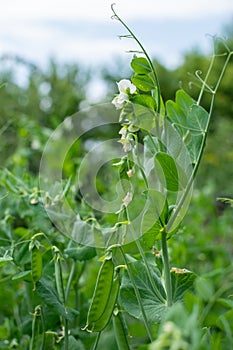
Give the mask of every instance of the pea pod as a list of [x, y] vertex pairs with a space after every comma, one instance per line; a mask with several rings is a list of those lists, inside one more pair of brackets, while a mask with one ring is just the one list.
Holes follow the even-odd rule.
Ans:
[[114, 265], [112, 261], [112, 259], [105, 259], [101, 266], [100, 270], [99, 271], [95, 288], [93, 298], [88, 312], [87, 319], [87, 323], [84, 329], [88, 329], [89, 325], [95, 323], [103, 314], [106, 308], [111, 292], [113, 281], [114, 269]]
[[121, 312], [118, 311], [120, 310], [115, 310], [117, 311], [113, 313], [113, 325], [116, 342], [119, 350], [130, 350], [130, 349], [127, 337], [123, 319]]
[[34, 285], [34, 289], [35, 291], [36, 281], [37, 283], [40, 279], [42, 275], [42, 254], [39, 248], [40, 248], [40, 244], [39, 242], [35, 240], [36, 241], [31, 241], [30, 246], [29, 244], [29, 249], [31, 252], [31, 262], [32, 280]]
[[104, 311], [101, 317], [95, 322], [94, 323], [91, 330], [94, 332], [99, 332], [103, 330], [108, 324], [112, 315], [114, 309], [118, 294], [119, 290], [120, 284], [119, 270], [117, 270], [113, 282], [109, 298]]
[[43, 346], [42, 350], [55, 350], [55, 339], [57, 335], [58, 334], [50, 331], [47, 331], [45, 334], [45, 339], [44, 348]]
[[41, 306], [39, 305], [35, 307], [35, 310], [33, 315], [32, 330], [32, 334], [30, 344], [30, 350], [38, 350], [39, 348], [39, 332], [40, 326], [41, 310]]
[[61, 257], [59, 249], [55, 246], [53, 246], [54, 256], [54, 261], [55, 275], [55, 279], [57, 291], [60, 300], [65, 306], [65, 295], [63, 281], [62, 272], [61, 261]]

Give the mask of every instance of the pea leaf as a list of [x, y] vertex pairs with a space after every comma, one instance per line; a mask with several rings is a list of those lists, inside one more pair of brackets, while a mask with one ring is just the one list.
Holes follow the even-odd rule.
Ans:
[[14, 260], [13, 259], [10, 255], [5, 254], [3, 257], [0, 257], [0, 267], [1, 267]]
[[146, 58], [142, 57], [134, 57], [131, 62], [131, 66], [134, 71], [139, 74], [147, 74], [151, 72], [151, 68], [149, 63]]
[[65, 317], [67, 319], [71, 319], [72, 317], [70, 310], [67, 308], [66, 310], [60, 301], [58, 297], [57, 293], [53, 285], [49, 280], [45, 280], [43, 277], [41, 280], [36, 283], [36, 289], [43, 302], [51, 309], [53, 310], [54, 314]]
[[188, 112], [187, 119], [187, 124], [191, 134], [200, 135], [201, 135], [206, 132], [206, 129], [208, 121], [209, 116], [207, 111], [203, 108], [200, 106], [195, 104], [191, 106]]
[[153, 80], [147, 75], [145, 74], [135, 74], [131, 79], [132, 83], [139, 89], [143, 91], [148, 92], [154, 89], [155, 87]]
[[[135, 282], [140, 294], [145, 312], [148, 320], [151, 323], [160, 321], [166, 309], [165, 301], [161, 301], [155, 293], [151, 284], [149, 280], [147, 272], [144, 264], [140, 261], [136, 261], [132, 263], [131, 262], [130, 266]], [[123, 276], [121, 289], [120, 294], [123, 306], [128, 313], [134, 317], [143, 320], [142, 314], [138, 304], [134, 289], [126, 271]], [[159, 277], [154, 270], [151, 270], [152, 277], [155, 283], [161, 294], [165, 298], [165, 292]]]
[[25, 270], [27, 271], [23, 271], [14, 275], [12, 278], [12, 280], [19, 280], [32, 281], [32, 279], [31, 270]]
[[155, 166], [159, 175], [158, 175], [161, 180], [164, 178], [166, 183], [166, 188], [170, 191], [178, 192], [179, 188], [179, 177], [176, 163], [174, 159], [169, 155], [166, 153], [162, 152], [158, 152], [155, 157]]
[[171, 271], [172, 288], [173, 292], [173, 301], [175, 302], [183, 299], [183, 297], [186, 291], [190, 291], [193, 290], [195, 281], [197, 276], [192, 272], [186, 269], [172, 268]]
[[[149, 323], [160, 322], [165, 315], [168, 309], [165, 300], [165, 292], [155, 265], [151, 266], [151, 274], [157, 288], [160, 292], [162, 298], [159, 298], [152, 286], [149, 280], [145, 265], [140, 261], [133, 261], [130, 265], [134, 280], [140, 294], [142, 302]], [[176, 302], [183, 299], [184, 293], [189, 290], [192, 290], [194, 281], [197, 276], [191, 272], [184, 269], [173, 269], [171, 274], [173, 291], [173, 301]], [[134, 289], [126, 271], [123, 276], [120, 295], [124, 308], [129, 314], [138, 319], [143, 320], [142, 314], [135, 295]]]
[[[81, 350], [85, 350], [85, 348], [81, 340], [80, 339], [76, 340], [72, 335], [69, 335], [69, 350], [77, 350], [77, 349]], [[61, 350], [65, 350], [65, 346], [64, 343]]]
[[153, 110], [155, 110], [156, 106], [155, 99], [150, 96], [145, 94], [141, 94], [139, 95], [133, 95], [131, 99], [131, 100], [133, 103], [142, 105], [149, 108]]
[[148, 131], [152, 130], [155, 126], [155, 122], [156, 114], [153, 110], [140, 104], [137, 104], [130, 101], [130, 102], [126, 103], [126, 104], [122, 110], [120, 117], [120, 122], [123, 123], [127, 123], [130, 121], [133, 125], [134, 126]]
[[142, 227], [143, 239], [147, 246], [152, 247], [155, 241], [161, 233], [162, 224], [165, 224], [168, 211], [168, 207], [165, 195], [162, 193], [151, 189], [147, 191], [147, 201], [144, 212], [142, 218]]
[[84, 246], [77, 246], [79, 247], [68, 248], [64, 250], [64, 253], [70, 258], [75, 260], [76, 262], [77, 260], [80, 261], [89, 260], [96, 256], [96, 250], [94, 247]]
[[176, 94], [176, 101], [167, 101], [166, 107], [168, 118], [175, 126], [179, 132], [186, 143], [189, 151], [191, 160], [195, 164], [198, 158], [202, 145], [203, 139], [205, 135], [208, 123], [209, 115], [207, 111], [206, 111], [191, 98], [187, 93], [182, 90], [178, 90]]

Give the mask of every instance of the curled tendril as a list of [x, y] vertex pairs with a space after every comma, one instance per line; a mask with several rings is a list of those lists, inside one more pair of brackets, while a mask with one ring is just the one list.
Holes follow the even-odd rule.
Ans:
[[114, 14], [110, 17], [113, 19], [118, 19], [119, 18], [114, 9], [114, 6], [116, 6], [116, 3], [112, 3], [111, 5], [111, 9], [113, 13]]
[[135, 35], [127, 25], [117, 14], [114, 8], [114, 6], [117, 4], [113, 3], [111, 5], [111, 9], [113, 13], [112, 17], [111, 18], [119, 21], [129, 33], [128, 35], [123, 35], [119, 36], [120, 39], [124, 38], [128, 38], [132, 39], [137, 43], [141, 50], [140, 51], [130, 50], [126, 52], [131, 53], [139, 53], [144, 55], [147, 59], [150, 66], [153, 77], [153, 79], [157, 88], [157, 99], [158, 103], [157, 108], [157, 112], [160, 113], [161, 104], [160, 95], [160, 86], [156, 71], [154, 66], [147, 52], [141, 43]]
[[204, 79], [202, 79], [201, 74], [202, 76], [202, 72], [201, 70], [197, 70], [195, 73], [196, 78], [200, 81], [205, 89], [211, 93], [214, 94], [214, 90], [210, 87]]
[[208, 92], [212, 94], [214, 94], [214, 93], [213, 89], [209, 86], [205, 80], [201, 78], [201, 75], [204, 73], [200, 70], [197, 70], [195, 73], [195, 74], [188, 72], [187, 74], [195, 81], [189, 81], [188, 85], [191, 90], [193, 86], [194, 86], [200, 89], [200, 90], [203, 89], [203, 91]]

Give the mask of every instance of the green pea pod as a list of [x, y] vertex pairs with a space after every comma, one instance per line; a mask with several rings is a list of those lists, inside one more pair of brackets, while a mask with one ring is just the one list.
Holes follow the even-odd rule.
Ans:
[[37, 245], [33, 245], [30, 250], [31, 250], [31, 264], [32, 276], [32, 280], [34, 285], [34, 289], [35, 291], [36, 281], [37, 283], [40, 279], [42, 275], [42, 254], [40, 250], [35, 246]]
[[45, 334], [45, 339], [44, 348], [43, 346], [42, 350], [53, 350], [57, 349], [55, 347], [55, 338], [57, 335], [56, 333], [49, 331], [48, 330]]
[[123, 318], [121, 312], [117, 311], [116, 314], [114, 311], [113, 316], [113, 325], [116, 342], [119, 350], [130, 350], [130, 349], [126, 333], [126, 330], [124, 325]]
[[94, 323], [98, 320], [100, 319], [106, 308], [112, 288], [114, 271], [114, 265], [111, 259], [106, 259], [101, 266], [97, 279], [93, 297], [88, 313], [87, 319], [87, 323], [84, 329], [87, 329], [89, 325]]
[[62, 270], [61, 263], [61, 259], [60, 252], [58, 248], [54, 246], [53, 248], [54, 252], [54, 262], [55, 274], [55, 278], [56, 286], [59, 298], [62, 303], [65, 304], [65, 295], [63, 281]]
[[30, 349], [28, 350], [38, 350], [39, 348], [39, 332], [40, 326], [41, 312], [41, 308], [39, 305], [35, 307], [35, 310], [33, 315], [32, 330], [32, 334], [30, 344]]
[[111, 318], [116, 302], [119, 290], [120, 284], [120, 282], [119, 271], [116, 271], [116, 275], [113, 281], [113, 282], [109, 298], [104, 311], [101, 317], [95, 322], [94, 323], [91, 330], [94, 332], [99, 332], [103, 330], [108, 324]]

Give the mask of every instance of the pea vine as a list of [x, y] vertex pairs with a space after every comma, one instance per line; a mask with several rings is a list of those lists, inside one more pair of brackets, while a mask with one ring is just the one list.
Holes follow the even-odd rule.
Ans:
[[[119, 349], [130, 349], [127, 329], [123, 320], [125, 312], [143, 322], [150, 342], [154, 341], [153, 324], [161, 322], [166, 312], [173, 304], [182, 299], [186, 291], [192, 289], [196, 277], [194, 273], [184, 268], [170, 267], [168, 241], [178, 230], [181, 222], [187, 211], [191, 197], [193, 182], [200, 164], [211, 120], [216, 94], [230, 59], [233, 53], [220, 38], [214, 38], [214, 50], [206, 76], [203, 80], [198, 71], [195, 76], [201, 88], [197, 102], [182, 89], [177, 91], [175, 101], [163, 101], [158, 76], [153, 63], [144, 47], [132, 31], [116, 12], [112, 4], [113, 19], [119, 21], [128, 33], [119, 37], [135, 40], [140, 50], [129, 50], [133, 55], [130, 65], [133, 72], [131, 79], [123, 79], [117, 83], [119, 92], [112, 100], [113, 105], [119, 110], [120, 138], [124, 154], [120, 161], [113, 165], [118, 169], [124, 195], [122, 205], [118, 212], [118, 221], [114, 228], [103, 230], [108, 238], [105, 242], [105, 253], [97, 281], [85, 328], [91, 332], [101, 332], [113, 316], [113, 323]], [[216, 60], [221, 56], [224, 62], [217, 81], [212, 87], [209, 82]], [[205, 93], [211, 94], [209, 112], [200, 105]], [[139, 253], [137, 257], [127, 254], [127, 245], [134, 242]], [[144, 193], [138, 193], [136, 189], [138, 180], [144, 182]], [[100, 333], [98, 333], [94, 349], [96, 349], [100, 338]], [[148, 256], [148, 251], [153, 253]]]

